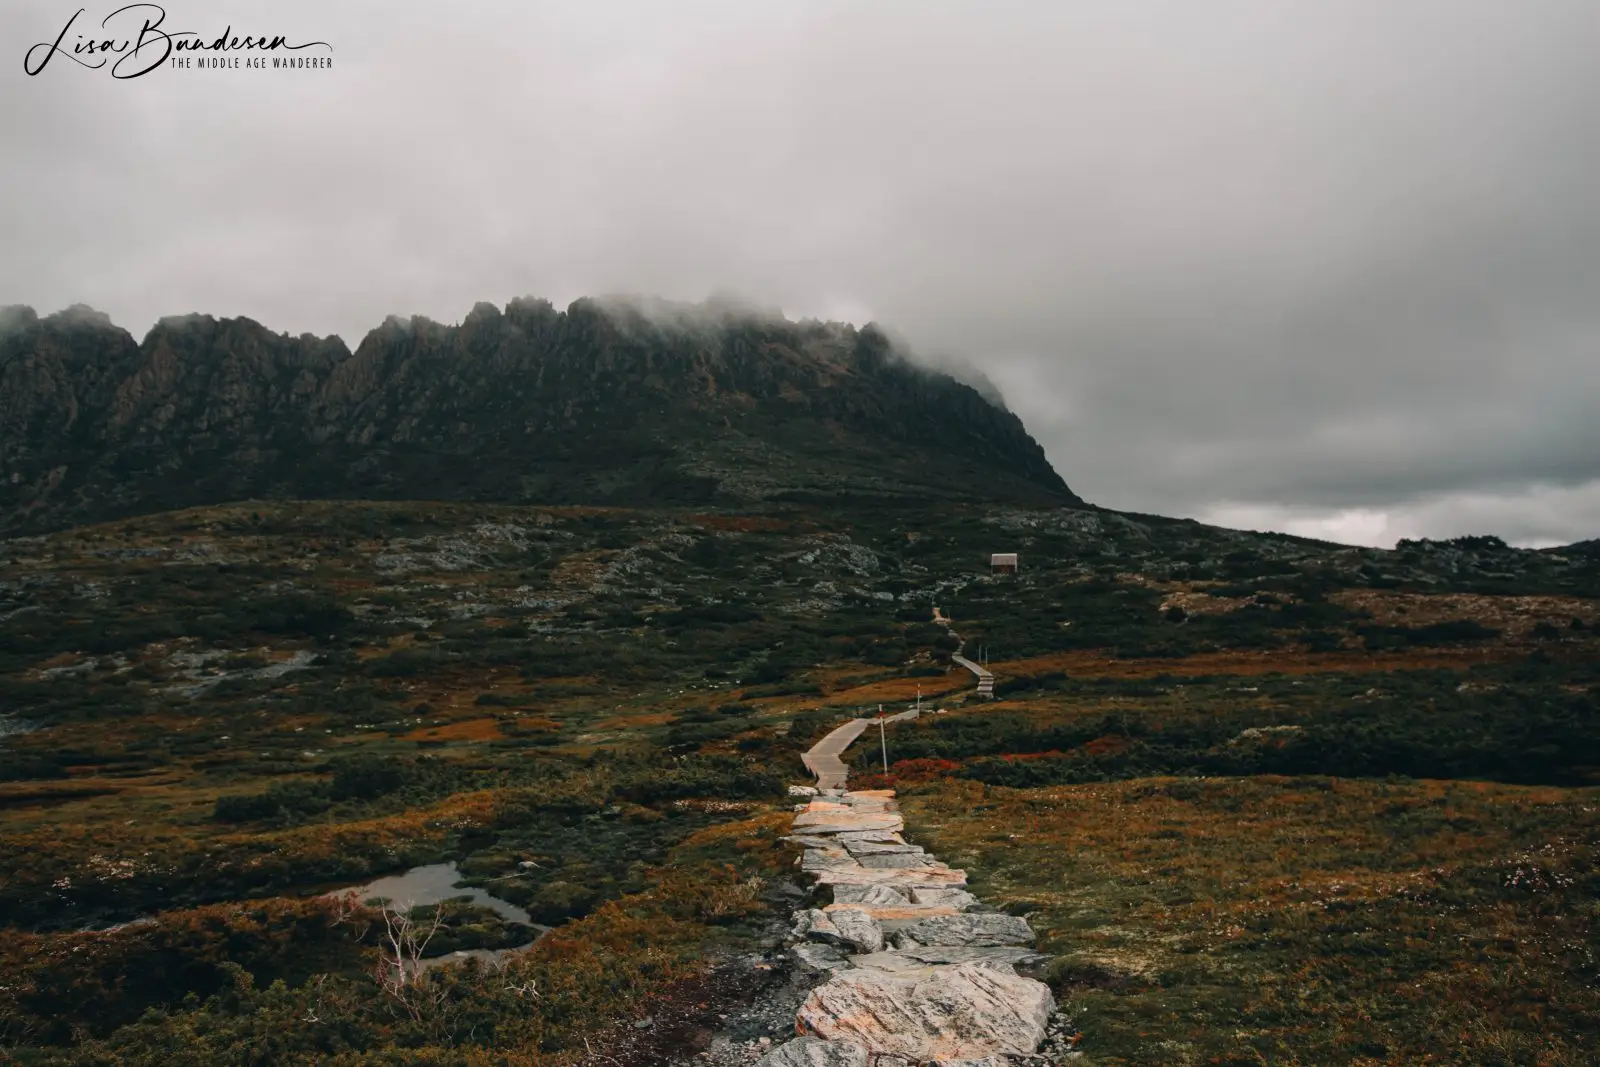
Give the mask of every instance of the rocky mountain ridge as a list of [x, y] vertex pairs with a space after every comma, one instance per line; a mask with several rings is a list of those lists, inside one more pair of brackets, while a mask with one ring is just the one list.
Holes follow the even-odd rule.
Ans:
[[138, 342], [104, 315], [80, 305], [40, 319], [29, 307], [0, 308], [0, 533], [30, 532], [175, 508], [263, 497], [469, 500], [507, 503], [741, 505], [762, 502], [957, 498], [1051, 505], [1079, 503], [1017, 418], [970, 386], [905, 359], [879, 328], [787, 320], [734, 308], [580, 300], [561, 312], [543, 300], [518, 299], [501, 309], [480, 302], [458, 326], [390, 317], [351, 352], [339, 338], [275, 333], [248, 318], [167, 317]]

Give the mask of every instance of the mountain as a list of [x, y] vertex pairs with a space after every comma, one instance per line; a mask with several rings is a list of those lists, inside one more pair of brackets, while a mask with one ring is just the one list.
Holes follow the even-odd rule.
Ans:
[[28, 532], [175, 508], [254, 498], [434, 499], [508, 503], [739, 506], [768, 502], [982, 499], [1022, 504], [1080, 504], [1015, 415], [967, 384], [910, 362], [877, 327], [795, 321], [725, 303], [693, 305], [585, 298], [561, 312], [542, 300], [518, 299], [502, 310], [480, 302], [459, 326], [392, 317], [368, 334], [352, 354], [340, 339], [274, 333], [250, 319], [163, 318], [140, 343], [98, 311], [79, 305], [42, 319], [26, 306], [0, 309], [0, 533]]

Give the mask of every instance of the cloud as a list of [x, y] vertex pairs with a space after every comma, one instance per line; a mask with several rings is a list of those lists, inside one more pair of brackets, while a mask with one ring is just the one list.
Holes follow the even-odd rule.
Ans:
[[[1237, 506], [1364, 536], [1376, 523], [1496, 522], [1499, 528], [1448, 530], [1571, 540], [1600, 533], [1584, 502], [1600, 466], [1600, 64], [1591, 59], [1600, 11], [1584, 0], [1518, 5], [1442, 0], [1395, 5], [1368, 0], [1289, 11], [1268, 2], [930, 5], [831, 2], [403, 5], [225, 2], [167, 5], [173, 25], [246, 27], [334, 44], [331, 71], [164, 71], [125, 84], [67, 65], [0, 77], [0, 303], [94, 304], [137, 332], [167, 313], [246, 314], [276, 329], [359, 336], [389, 313], [458, 321], [477, 301], [626, 292], [694, 300], [724, 289], [790, 313], [889, 325], [935, 362], [968, 363], [1000, 389], [1077, 492], [1108, 506], [1188, 515]], [[51, 38], [69, 9], [27, 1], [0, 13], [0, 40]]]
[[1400, 539], [1441, 539], [1473, 533], [1492, 533], [1517, 546], [1531, 548], [1557, 547], [1578, 540], [1571, 531], [1600, 529], [1600, 483], [1599, 479], [1574, 487], [1539, 484], [1504, 492], [1459, 492], [1425, 496], [1386, 508], [1361, 507], [1336, 509], [1284, 505], [1223, 503], [1208, 507], [1192, 517], [1217, 525], [1239, 529], [1279, 531], [1334, 542], [1390, 548]]

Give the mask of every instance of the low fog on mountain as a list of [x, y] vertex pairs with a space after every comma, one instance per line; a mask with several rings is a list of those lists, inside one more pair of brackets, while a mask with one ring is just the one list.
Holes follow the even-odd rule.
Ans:
[[[67, 63], [0, 81], [0, 300], [51, 312], [83, 301], [140, 337], [163, 314], [247, 315], [278, 331], [340, 334], [351, 346], [389, 313], [457, 323], [477, 301], [635, 293], [696, 302], [721, 291], [794, 317], [880, 322], [928, 360], [992, 381], [1079, 494], [1099, 505], [1386, 546], [1403, 537], [1491, 533], [1527, 546], [1568, 543], [1600, 532], [1600, 64], [1600, 10], [1590, 3], [1347, 3], [1293, 11], [1259, 3], [872, 5], [828, 3], [392, 6], [287, 2], [229, 5], [232, 24], [332, 44], [333, 69], [298, 73], [192, 70], [123, 81]], [[28, 0], [0, 13], [8, 48], [55, 38], [70, 9]], [[169, 23], [207, 22], [206, 12], [172, 6]]]

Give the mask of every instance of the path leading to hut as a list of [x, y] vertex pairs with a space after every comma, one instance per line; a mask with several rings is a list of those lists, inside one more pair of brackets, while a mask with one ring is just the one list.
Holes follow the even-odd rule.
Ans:
[[[834, 729], [802, 756], [805, 766], [816, 776], [818, 789], [843, 789], [848, 771], [842, 759], [843, 753], [876, 718], [856, 718]], [[952, 656], [952, 662], [971, 671], [978, 678], [977, 695], [993, 699], [994, 676], [985, 668], [962, 655], [966, 640], [949, 629], [952, 621], [935, 606], [933, 610], [933, 622], [942, 626], [960, 642]], [[919, 712], [913, 709], [883, 718], [886, 723], [918, 718]]]
[[[787, 842], [802, 850], [798, 867], [814, 880], [812, 905], [794, 913], [789, 952], [797, 971], [816, 982], [795, 1013], [795, 1037], [763, 1055], [755, 1067], [869, 1067], [880, 1064], [913, 1064], [925, 1067], [1013, 1067], [1060, 1062], [1074, 1053], [1049, 987], [1026, 972], [1047, 960], [1031, 949], [1035, 934], [1026, 920], [986, 906], [966, 889], [967, 877], [906, 840], [893, 790], [845, 791], [847, 772], [840, 755], [873, 721], [859, 718], [834, 730], [804, 755], [805, 763], [824, 785], [820, 788], [792, 787], [791, 792], [814, 797], [798, 809]], [[915, 710], [893, 718], [915, 717]]]

